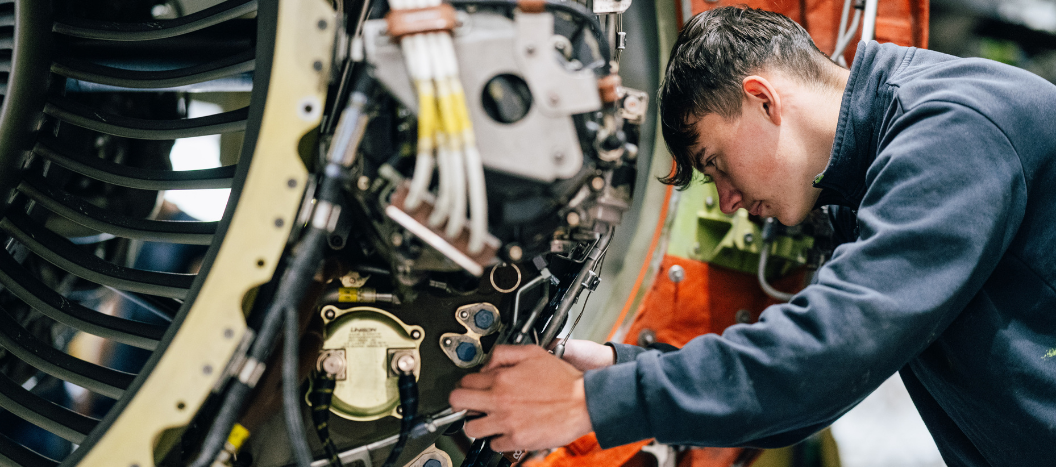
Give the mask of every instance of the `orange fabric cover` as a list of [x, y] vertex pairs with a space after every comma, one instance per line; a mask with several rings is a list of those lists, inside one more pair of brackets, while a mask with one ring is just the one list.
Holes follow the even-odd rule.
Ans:
[[625, 466], [630, 467], [636, 464], [631, 462], [644, 446], [648, 445], [652, 440], [646, 440], [605, 450], [601, 449], [593, 432], [580, 438], [568, 445], [555, 450], [541, 460], [527, 459], [518, 467], [584, 467], [589, 466], [610, 467]]
[[[683, 24], [681, 1], [691, 1], [691, 12], [695, 14], [722, 6], [733, 5], [745, 5], [777, 12], [789, 17], [804, 26], [810, 34], [821, 51], [830, 54], [834, 51], [844, 1], [838, 0], [719, 0], [715, 1], [699, 0], [675, 0], [679, 24]], [[878, 3], [875, 38], [880, 42], [892, 42], [900, 45], [926, 48], [928, 42], [929, 0], [885, 0]], [[850, 44], [843, 55], [848, 65], [852, 62], [858, 41], [858, 36]], [[853, 9], [848, 16], [848, 25], [853, 15]]]

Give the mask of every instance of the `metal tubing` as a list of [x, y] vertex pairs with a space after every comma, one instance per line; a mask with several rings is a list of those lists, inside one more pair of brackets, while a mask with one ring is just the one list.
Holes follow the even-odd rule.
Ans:
[[560, 327], [564, 322], [571, 308], [584, 288], [584, 284], [594, 266], [599, 260], [611, 240], [614, 228], [610, 227], [608, 231], [600, 238], [592, 248], [583, 264], [581, 269], [566, 292], [543, 334], [540, 340], [540, 346], [547, 347], [560, 331]]
[[866, 42], [874, 40], [878, 6], [878, 0], [865, 0], [864, 17], [861, 40]]

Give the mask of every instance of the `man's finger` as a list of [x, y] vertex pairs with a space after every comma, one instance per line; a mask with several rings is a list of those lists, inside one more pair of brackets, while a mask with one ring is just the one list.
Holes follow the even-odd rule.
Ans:
[[454, 411], [468, 410], [486, 413], [490, 413], [494, 407], [493, 397], [490, 392], [483, 390], [462, 388], [458, 388], [451, 392], [449, 396], [449, 403]]
[[466, 435], [472, 438], [479, 438], [502, 434], [502, 423], [495, 417], [485, 416], [480, 418], [468, 421], [464, 424], [464, 431]]
[[459, 383], [459, 387], [469, 389], [483, 390], [491, 388], [494, 382], [494, 374], [473, 373], [463, 377]]
[[534, 345], [518, 346], [503, 345], [496, 346], [492, 353], [489, 361], [481, 371], [484, 372], [498, 368], [509, 366], [513, 366], [527, 359], [546, 354], [546, 351], [539, 347]]

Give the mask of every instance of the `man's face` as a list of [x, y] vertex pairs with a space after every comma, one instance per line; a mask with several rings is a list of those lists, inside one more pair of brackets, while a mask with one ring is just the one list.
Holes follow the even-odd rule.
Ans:
[[819, 191], [810, 184], [816, 173], [810, 173], [805, 163], [805, 150], [797, 141], [788, 125], [776, 125], [763, 113], [750, 109], [743, 109], [740, 117], [728, 120], [716, 114], [704, 115], [696, 124], [699, 136], [696, 144], [691, 150], [694, 167], [714, 181], [719, 195], [721, 212], [729, 214], [742, 207], [754, 215], [762, 217], [776, 217], [783, 225], [795, 225], [801, 223], [813, 206]]

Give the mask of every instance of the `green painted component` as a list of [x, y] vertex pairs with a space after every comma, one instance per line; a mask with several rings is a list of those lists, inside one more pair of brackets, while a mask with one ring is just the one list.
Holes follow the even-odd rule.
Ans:
[[[762, 239], [761, 226], [751, 220], [747, 211], [742, 208], [730, 215], [722, 213], [719, 206], [719, 198], [714, 184], [694, 183], [682, 193], [669, 241], [668, 255], [701, 261], [752, 274], [757, 270]], [[778, 236], [771, 246], [771, 258], [781, 258], [788, 261], [775, 261], [769, 274], [783, 275], [796, 267], [806, 263], [806, 251], [814, 245], [811, 237], [796, 238], [785, 236]]]

